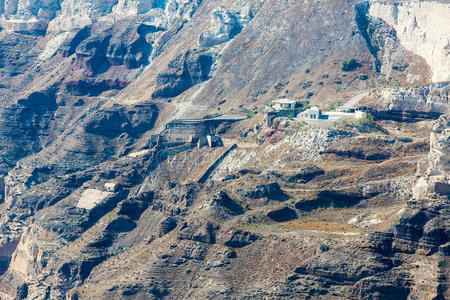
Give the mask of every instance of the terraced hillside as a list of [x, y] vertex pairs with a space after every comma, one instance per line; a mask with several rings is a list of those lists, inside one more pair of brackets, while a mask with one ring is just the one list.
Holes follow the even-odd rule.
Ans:
[[[449, 120], [448, 99], [450, 74], [448, 49], [450, 4], [446, 1], [359, 1], [186, 0], [50, 1], [0, 1], [0, 299], [449, 299]], [[363, 118], [342, 121], [302, 119], [291, 114], [315, 105], [323, 112], [357, 108], [367, 112]], [[298, 107], [267, 118], [273, 111], [271, 100], [287, 98], [297, 101]]]

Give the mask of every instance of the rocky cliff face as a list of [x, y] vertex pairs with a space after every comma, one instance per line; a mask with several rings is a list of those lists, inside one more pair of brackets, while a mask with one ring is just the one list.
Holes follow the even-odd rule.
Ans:
[[437, 84], [420, 86], [406, 87], [395, 87], [383, 88], [374, 93], [377, 100], [372, 106], [382, 110], [414, 112], [428, 113], [438, 115], [445, 114], [448, 112], [449, 104], [449, 95], [450, 86], [448, 82], [445, 82]]
[[369, 12], [370, 16], [381, 19], [394, 28], [402, 46], [409, 51], [424, 58], [430, 67], [433, 73], [432, 80], [435, 82], [450, 80], [449, 74], [450, 62], [449, 58], [450, 54], [450, 29], [448, 25], [448, 16], [450, 13], [450, 8], [449, 3], [436, 1], [426, 1], [422, 2], [416, 1], [371, 1]]
[[45, 31], [56, 32], [64, 32], [82, 28], [93, 23], [99, 19], [114, 21], [118, 19], [147, 13], [151, 11], [155, 12], [156, 17], [164, 18], [164, 11], [175, 12], [180, 8], [193, 1], [168, 1], [154, 0], [150, 1], [132, 0], [85, 1], [73, 1], [69, 0], [57, 1], [35, 1], [7, 0], [0, 2], [0, 12], [2, 15], [2, 27], [7, 30], [11, 31], [32, 33]]
[[448, 194], [450, 191], [450, 182], [449, 173], [450, 175], [449, 162], [450, 158], [448, 154], [450, 135], [449, 128], [450, 122], [449, 124], [448, 114], [441, 117], [435, 124], [430, 137], [430, 152], [426, 160], [425, 160], [419, 164], [418, 173], [418, 178], [414, 190], [414, 197], [417, 199], [421, 199], [426, 195], [438, 193], [439, 194]]
[[[448, 83], [423, 84], [429, 81], [448, 80], [445, 28], [437, 29], [448, 7], [443, 1], [397, 2], [333, 1], [232, 1], [188, 0], [40, 1], [0, 0], [0, 224], [0, 299], [244, 299], [267, 298], [362, 299], [444, 299], [449, 297], [448, 158]], [[370, 87], [377, 88], [359, 103], [381, 112], [417, 112], [426, 118], [374, 121], [370, 117], [353, 122], [306, 124], [290, 118], [276, 118], [268, 125], [264, 117], [271, 99], [284, 97], [309, 102], [325, 109]], [[248, 115], [242, 122], [223, 122], [215, 129], [221, 136], [223, 146], [214, 148], [180, 145], [172, 148], [157, 143], [158, 135], [172, 118], [211, 118], [220, 113]], [[354, 57], [354, 70], [341, 68]]]

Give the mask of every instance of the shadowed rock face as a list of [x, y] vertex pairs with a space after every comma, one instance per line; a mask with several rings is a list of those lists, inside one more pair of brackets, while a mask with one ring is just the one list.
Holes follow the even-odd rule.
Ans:
[[105, 29], [100, 25], [93, 27], [87, 27], [81, 30], [72, 40], [64, 51], [65, 56], [75, 52], [76, 58], [74, 65], [78, 68], [84, 69], [90, 77], [106, 72], [112, 66], [119, 65], [123, 65], [128, 69], [133, 69], [138, 68], [147, 64], [152, 51], [152, 46], [146, 41], [146, 35], [164, 30], [151, 25], [139, 24], [139, 20], [133, 19], [118, 22], [111, 26]]
[[51, 90], [42, 92], [35, 92], [31, 94], [26, 98], [17, 100], [17, 104], [7, 105], [0, 108], [0, 140], [2, 151], [2, 168], [4, 172], [14, 164], [17, 160], [40, 150], [45, 143], [46, 139], [52, 134], [52, 118], [58, 107], [56, 103], [55, 94]]
[[312, 200], [306, 200], [298, 202], [295, 205], [296, 208], [303, 211], [311, 211], [319, 208], [336, 207], [349, 207], [353, 206], [357, 204], [362, 200], [366, 198], [362, 195], [357, 193], [350, 193], [343, 191], [332, 191], [320, 191], [317, 195], [316, 199]]
[[214, 244], [216, 241], [216, 236], [217, 226], [207, 221], [203, 222], [199, 220], [195, 220], [191, 222], [183, 224], [178, 234], [178, 239], [183, 240], [188, 239], [186, 240], [198, 241], [198, 242]]
[[288, 180], [289, 182], [306, 183], [310, 181], [316, 177], [324, 174], [325, 173], [322, 169], [317, 167], [318, 166], [314, 166], [305, 168], [299, 170], [296, 174], [291, 176]]
[[126, 87], [130, 83], [118, 79], [112, 80], [104, 80], [98, 81], [86, 79], [87, 80], [82, 80], [70, 81], [66, 83], [66, 87], [69, 92], [75, 95], [82, 96], [88, 95], [89, 96], [98, 96], [106, 91], [113, 90], [120, 90]]
[[160, 231], [159, 235], [162, 236], [168, 233], [177, 227], [177, 222], [175, 218], [171, 217], [170, 217], [161, 222], [160, 227]]
[[276, 182], [265, 185], [258, 185], [254, 190], [245, 192], [246, 197], [257, 199], [260, 198], [266, 198], [266, 197], [271, 200], [283, 201], [287, 199], [288, 197], [281, 189], [280, 185]]
[[332, 149], [328, 149], [328, 150], [323, 153], [326, 154], [334, 154], [338, 156], [348, 157], [346, 158], [352, 157], [360, 159], [373, 160], [384, 160], [390, 157], [388, 153], [380, 153], [375, 150], [371, 152], [374, 152], [372, 153], [367, 153], [366, 151], [358, 149], [346, 150]]
[[[136, 199], [129, 199], [131, 200], [124, 201], [118, 214], [122, 214], [127, 216], [131, 219], [134, 220], [138, 220], [142, 214], [148, 207], [151, 203], [152, 201], [151, 199], [147, 199], [143, 201]], [[170, 228], [170, 226], [167, 227]]]
[[153, 106], [136, 106], [134, 107], [116, 106], [111, 109], [100, 111], [92, 117], [86, 125], [86, 132], [113, 138], [118, 136], [124, 132], [131, 136], [139, 136], [146, 132], [153, 127], [157, 115]]
[[156, 98], [168, 98], [177, 96], [193, 86], [208, 79], [209, 72], [210, 72], [213, 59], [211, 55], [207, 53], [203, 54], [192, 53], [188, 51], [185, 55], [181, 55], [169, 63], [167, 71], [158, 75], [157, 82], [157, 88], [151, 97]]
[[348, 290], [349, 295], [353, 295], [355, 297], [376, 294], [379, 299], [407, 299], [409, 292], [407, 285], [408, 281], [408, 277], [397, 275], [399, 281], [403, 282], [405, 286], [399, 286], [389, 285], [382, 287], [376, 287], [377, 275], [383, 273], [387, 273], [401, 262], [387, 259], [381, 256], [366, 252], [358, 251], [354, 251], [350, 252], [344, 249], [334, 249], [322, 253], [316, 256], [310, 261], [306, 262], [294, 271], [300, 275], [298, 281], [300, 281], [308, 276], [324, 278], [325, 281], [334, 282], [341, 282], [342, 285], [351, 285], [358, 282]]
[[400, 219], [387, 233], [374, 233], [370, 238], [368, 244], [376, 252], [384, 254], [395, 253], [412, 253], [421, 252], [430, 255], [438, 251], [445, 251], [445, 246], [449, 241], [449, 233], [445, 223], [448, 222], [446, 214], [449, 209], [443, 205], [437, 204], [429, 207], [424, 203], [419, 202], [411, 205], [410, 209]]
[[224, 245], [233, 248], [241, 248], [249, 245], [258, 240], [259, 238], [258, 236], [249, 232], [244, 232], [240, 230], [238, 230], [234, 232], [233, 233], [229, 240], [224, 243]]
[[225, 209], [226, 213], [233, 215], [237, 215], [245, 213], [244, 212], [243, 208], [237, 203], [230, 198], [227, 193], [223, 191], [219, 191], [214, 194], [211, 200], [213, 208], [215, 206], [219, 206]]
[[295, 211], [293, 209], [286, 207], [283, 208], [274, 210], [267, 213], [267, 217], [277, 222], [284, 222], [289, 221], [295, 219], [297, 219], [297, 215]]

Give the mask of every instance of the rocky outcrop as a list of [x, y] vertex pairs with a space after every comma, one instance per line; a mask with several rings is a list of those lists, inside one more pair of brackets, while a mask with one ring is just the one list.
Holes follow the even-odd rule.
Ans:
[[292, 209], [288, 207], [282, 207], [284, 208], [275, 209], [267, 213], [267, 217], [276, 222], [284, 222], [293, 220], [297, 218], [297, 214], [296, 214], [295, 210]]
[[121, 205], [119, 213], [120, 214], [128, 216], [131, 219], [135, 221], [139, 220], [140, 217], [145, 210], [151, 205], [153, 200], [153, 196], [151, 194], [149, 197], [141, 198], [133, 198], [122, 202]]
[[[76, 59], [73, 64], [78, 68], [86, 70], [89, 76], [100, 74], [108, 70], [110, 66], [123, 65], [128, 69], [137, 68], [147, 64], [152, 51], [152, 46], [146, 41], [146, 36], [162, 30], [161, 28], [146, 25], [134, 19], [119, 21], [113, 25], [106, 28], [102, 26], [97, 26], [90, 29], [87, 27], [74, 37], [72, 41], [66, 45], [67, 49], [62, 50], [67, 56], [75, 51]], [[81, 34], [88, 36], [73, 49]], [[83, 33], [87, 30], [91, 31], [88, 33]]]
[[183, 10], [189, 5], [191, 1], [162, 1], [154, 0], [150, 1], [136, 0], [112, 0], [104, 1], [98, 0], [90, 1], [84, 0], [80, 1], [66, 0], [58, 1], [54, 2], [50, 1], [34, 1], [13, 0], [0, 2], [1, 26], [9, 31], [26, 32], [45, 32], [47, 29], [52, 32], [70, 31], [74, 29], [78, 29], [91, 24], [100, 19], [108, 20], [114, 20], [147, 13], [153, 11], [159, 20], [164, 19], [164, 12], [171, 13], [175, 13], [178, 9]]
[[229, 197], [227, 193], [224, 191], [218, 191], [212, 196], [211, 203], [211, 208], [214, 212], [214, 215], [220, 216], [233, 215], [237, 215], [245, 213], [242, 207], [242, 206], [237, 203]]
[[254, 190], [246, 191], [244, 196], [255, 199], [262, 198], [267, 198], [271, 200], [283, 201], [287, 199], [288, 197], [281, 188], [279, 184], [275, 182], [269, 184], [263, 185], [258, 185]]
[[[433, 71], [432, 81], [437, 82], [450, 80], [450, 76], [448, 71], [450, 68], [449, 43], [450, 30], [448, 24], [447, 17], [450, 13], [450, 9], [447, 3], [442, 3], [438, 1], [423, 1], [419, 2], [413, 1], [371, 1], [369, 13], [372, 17], [383, 19], [388, 24], [394, 28], [399, 39], [404, 48], [424, 58]], [[430, 14], [434, 17], [429, 18]]]
[[350, 207], [355, 205], [365, 198], [362, 193], [354, 192], [339, 190], [326, 190], [318, 192], [316, 199], [310, 200], [303, 200], [296, 203], [295, 207], [303, 211], [311, 211], [319, 208], [334, 207]]
[[446, 225], [448, 221], [448, 206], [443, 202], [428, 203], [424, 201], [418, 201], [409, 204], [404, 214], [392, 228], [385, 232], [376, 232], [370, 235], [369, 239], [363, 244], [364, 247], [372, 249], [372, 251], [386, 255], [391, 255], [394, 253], [407, 253], [412, 254], [417, 253], [423, 255], [431, 255], [439, 251], [446, 255], [444, 250], [445, 246], [449, 241], [449, 231]]
[[198, 242], [214, 244], [216, 241], [216, 232], [218, 229], [217, 225], [207, 221], [203, 222], [199, 220], [195, 220], [190, 222], [186, 222], [182, 225], [180, 230], [178, 233], [178, 239], [183, 240], [188, 239], [186, 240], [198, 241]]
[[233, 232], [231, 237], [223, 244], [226, 246], [233, 248], [241, 248], [249, 245], [261, 238], [257, 235], [253, 234], [252, 233], [239, 230]]
[[9, 266], [12, 256], [18, 245], [20, 241], [20, 236], [15, 236], [17, 237], [10, 237], [4, 238], [1, 240], [0, 249], [0, 274], [4, 274], [7, 270]]
[[174, 97], [179, 95], [191, 87], [208, 79], [208, 76], [210, 72], [213, 61], [212, 55], [207, 53], [197, 53], [189, 51], [182, 55], [180, 55], [169, 63], [167, 70], [157, 75], [157, 86], [155, 91], [152, 95], [153, 98], [163, 98]]
[[[48, 24], [45, 33], [23, 22], [26, 34], [5, 26], [0, 37], [0, 128], [0, 202], [0, 253], [0, 299], [120, 299], [125, 298], [148, 299], [272, 299], [297, 298], [376, 299], [431, 298], [441, 295], [448, 273], [442, 263], [449, 254], [448, 209], [446, 194], [427, 193], [431, 201], [409, 201], [416, 163], [429, 150], [423, 140], [429, 121], [410, 123], [384, 122], [389, 132], [370, 127], [362, 135], [360, 128], [339, 124], [338, 128], [323, 128], [291, 121], [276, 122], [266, 137], [262, 113], [263, 105], [280, 96], [317, 102], [345, 97], [354, 89], [380, 83], [378, 74], [370, 69], [374, 60], [361, 34], [354, 7], [362, 1], [244, 1], [176, 0], [52, 1], [0, 0], [0, 9], [17, 4], [18, 9], [3, 14], [4, 20], [35, 20]], [[223, 160], [222, 148], [170, 147], [154, 139], [171, 118], [198, 118], [226, 113], [248, 114], [249, 118], [217, 129], [225, 145], [235, 145]], [[386, 49], [377, 52], [382, 69], [399, 62], [397, 73], [412, 74], [412, 65], [423, 60], [403, 49], [394, 29], [380, 19], [374, 21], [375, 35]], [[417, 174], [425, 177], [440, 176], [434, 191], [441, 188], [446, 172], [446, 122], [436, 130], [426, 170]], [[410, 94], [410, 99], [422, 94], [433, 111], [445, 93], [432, 87]], [[354, 56], [360, 65], [357, 72], [342, 72], [341, 64]], [[213, 171], [204, 182], [198, 178], [213, 161]], [[45, 17], [43, 8], [56, 12]]]
[[344, 149], [329, 148], [321, 154], [333, 154], [342, 157], [350, 158], [354, 158], [368, 160], [385, 160], [389, 158], [390, 154], [385, 152], [381, 152], [377, 149], [373, 149], [372, 151], [368, 152], [366, 150], [360, 149], [350, 149], [352, 150]]
[[[316, 296], [328, 294], [328, 291], [336, 289], [345, 290], [350, 297], [356, 299], [361, 298], [372, 297], [375, 299], [406, 299], [410, 292], [411, 283], [408, 275], [402, 274], [393, 274], [401, 284], [395, 285], [384, 283], [380, 274], [390, 274], [390, 270], [402, 263], [394, 258], [390, 259], [369, 252], [339, 248], [341, 249], [331, 249], [320, 253], [304, 263], [295, 270], [298, 275], [292, 277], [293, 281], [291, 285], [296, 286], [303, 284], [316, 287], [309, 295]], [[335, 284], [342, 287], [334, 286]]]
[[[63, 135], [50, 146], [55, 148], [54, 156], [61, 158], [51, 163], [42, 159], [47, 154], [37, 154], [21, 161], [8, 175], [5, 179], [5, 185], [6, 202], [10, 205], [14, 205], [24, 192], [28, 191], [30, 187], [45, 182], [50, 185], [48, 174], [55, 170], [67, 175], [96, 165], [109, 159], [113, 156], [126, 151], [127, 144], [141, 137], [144, 133], [153, 128], [157, 115], [157, 108], [153, 105], [142, 104], [134, 107], [128, 106], [116, 105], [97, 112], [79, 120], [77, 131], [78, 138], [74, 139], [70, 136]], [[31, 190], [30, 198], [22, 199], [25, 206], [31, 206], [38, 209], [58, 201], [67, 196], [70, 190], [77, 188], [80, 182], [74, 182], [68, 177], [54, 185], [54, 200], [50, 202], [46, 195], [36, 196]], [[123, 174], [124, 184], [130, 184], [129, 180], [133, 181], [133, 173]], [[90, 177], [82, 176], [81, 183]], [[40, 127], [33, 127], [35, 131]], [[92, 140], [96, 141], [93, 145]]]
[[[331, 250], [323, 252], [312, 258], [311, 261], [306, 262], [298, 267], [295, 271], [297, 274], [310, 275], [330, 279], [336, 282], [346, 282], [350, 281], [355, 282], [366, 277], [372, 276], [380, 272], [389, 270], [392, 266], [392, 262], [390, 263], [382, 258], [382, 256], [359, 252], [347, 251], [344, 249], [331, 249]], [[355, 259], [356, 263], [352, 263], [353, 259], [356, 255], [365, 257], [365, 259]]]
[[56, 98], [53, 90], [44, 91], [31, 93], [28, 97], [18, 100], [16, 104], [6, 105], [0, 108], [0, 127], [1, 163], [0, 168], [3, 173], [7, 172], [14, 165], [16, 161], [26, 156], [39, 151], [46, 142], [51, 139], [53, 123], [52, 119], [58, 107], [56, 103]]
[[[71, 94], [79, 96], [98, 96], [106, 91], [115, 90], [121, 90], [127, 86], [130, 83], [128, 82], [117, 79], [97, 80], [93, 79], [93, 80], [88, 79], [82, 80], [69, 81], [65, 84], [67, 89]], [[90, 74], [94, 74], [93, 73], [92, 69]]]
[[160, 230], [159, 235], [160, 237], [168, 233], [174, 229], [175, 229], [177, 225], [177, 221], [176, 219], [172, 217], [169, 217], [167, 218], [161, 222], [160, 226]]
[[412, 114], [426, 114], [438, 116], [447, 113], [449, 109], [449, 98], [450, 84], [447, 82], [437, 84], [413, 87], [382, 88], [376, 95], [378, 101], [374, 104], [377, 109], [393, 113], [398, 112], [409, 112]]
[[288, 178], [288, 181], [291, 182], [302, 183], [306, 183], [312, 180], [316, 177], [324, 174], [326, 172], [320, 168], [316, 166], [312, 166], [310, 167], [306, 167], [301, 169], [295, 174]]
[[414, 198], [418, 199], [422, 199], [426, 196], [435, 194], [444, 195], [450, 195], [450, 169], [449, 164], [450, 158], [448, 153], [450, 136], [450, 116], [448, 114], [442, 116], [436, 121], [432, 132], [430, 136], [430, 151], [427, 158], [419, 163], [418, 166], [416, 183], [413, 189]]
[[381, 73], [389, 80], [393, 79], [408, 83], [422, 83], [431, 81], [432, 72], [426, 62], [423, 58], [410, 52], [403, 45], [397, 34], [396, 30], [382, 19], [371, 16], [370, 11], [372, 8], [370, 2], [364, 2], [356, 6], [356, 19], [360, 33], [366, 41], [368, 47], [375, 59], [373, 66], [373, 70]]
[[2, 18], [0, 22], [1, 27], [11, 31], [22, 32], [45, 32], [50, 21], [56, 16], [56, 12], [60, 9], [59, 2], [37, 1], [29, 2], [21, 0], [14, 0], [10, 1], [0, 1], [0, 12]]
[[157, 108], [153, 105], [140, 105], [131, 107], [118, 105], [116, 105], [110, 108], [100, 111], [89, 119], [89, 120], [85, 125], [85, 129], [87, 133], [108, 137], [117, 137], [125, 132], [130, 136], [136, 137], [143, 134], [152, 128], [156, 120], [157, 114]]
[[212, 14], [210, 28], [209, 30], [201, 33], [198, 41], [199, 45], [203, 47], [209, 47], [217, 45], [228, 41], [241, 32], [244, 25], [251, 21], [253, 16], [251, 11], [249, 7], [245, 6], [235, 13], [222, 6], [215, 10]]

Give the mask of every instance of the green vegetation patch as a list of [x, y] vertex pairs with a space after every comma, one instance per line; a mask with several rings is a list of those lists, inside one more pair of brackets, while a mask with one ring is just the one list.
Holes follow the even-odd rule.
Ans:
[[351, 59], [343, 61], [342, 64], [341, 70], [345, 72], [349, 72], [355, 70], [360, 67], [361, 67], [361, 64], [355, 59], [357, 58], [351, 58]]
[[400, 72], [404, 72], [409, 66], [408, 64], [404, 64], [402, 65], [394, 65], [392, 66], [392, 70], [398, 71]]
[[361, 80], [367, 80], [368, 78], [369, 77], [365, 74], [361, 74], [357, 77]]

